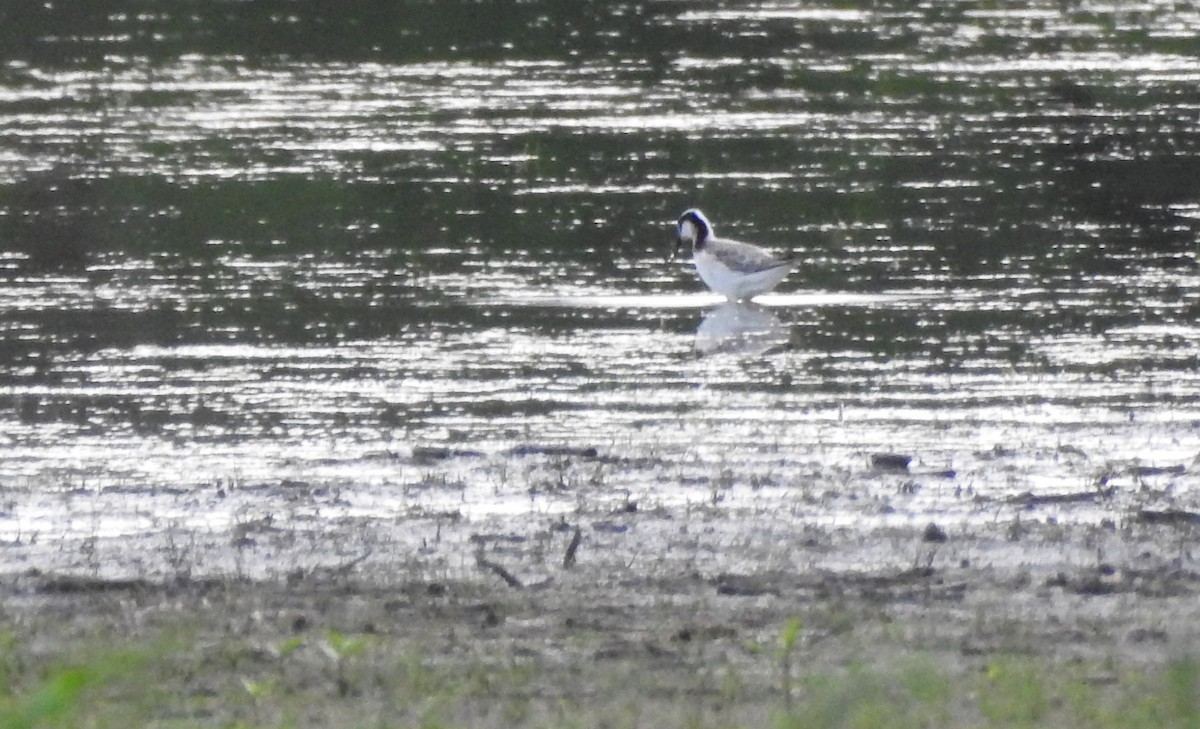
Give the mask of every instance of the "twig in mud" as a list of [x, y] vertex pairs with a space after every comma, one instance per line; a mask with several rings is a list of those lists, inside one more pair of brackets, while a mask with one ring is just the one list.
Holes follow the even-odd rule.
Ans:
[[307, 579], [326, 578], [342, 578], [347, 576], [354, 568], [362, 563], [372, 555], [374, 550], [369, 547], [365, 552], [341, 564], [334, 566], [320, 566], [307, 569], [297, 568], [287, 573], [286, 580], [289, 585], [296, 585]]
[[576, 526], [571, 540], [566, 550], [563, 561], [563, 569], [571, 569], [576, 563], [576, 552], [582, 540], [582, 532], [579, 526]]
[[629, 559], [625, 562], [624, 567], [627, 570], [632, 569], [633, 565], [640, 553], [640, 548], [635, 548]]
[[355, 567], [363, 562], [372, 555], [374, 549], [368, 548], [364, 553], [332, 569], [331, 572], [338, 575], [346, 575]]
[[523, 583], [509, 571], [501, 565], [486, 559], [481, 552], [477, 552], [475, 556], [478, 567], [492, 572], [504, 580], [509, 587], [520, 590], [524, 588]]

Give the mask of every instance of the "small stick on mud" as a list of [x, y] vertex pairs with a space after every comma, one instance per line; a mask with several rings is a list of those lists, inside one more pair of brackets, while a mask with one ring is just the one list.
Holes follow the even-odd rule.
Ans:
[[523, 583], [509, 571], [501, 565], [486, 559], [481, 552], [476, 552], [475, 556], [478, 567], [492, 572], [504, 580], [509, 587], [520, 590], [524, 588]]
[[332, 573], [343, 576], [346, 575], [358, 565], [362, 563], [372, 555], [374, 549], [368, 548], [365, 552], [342, 564], [332, 569]]
[[563, 561], [563, 569], [571, 569], [576, 563], [576, 552], [582, 540], [582, 533], [580, 527], [576, 526], [571, 540], [566, 550]]

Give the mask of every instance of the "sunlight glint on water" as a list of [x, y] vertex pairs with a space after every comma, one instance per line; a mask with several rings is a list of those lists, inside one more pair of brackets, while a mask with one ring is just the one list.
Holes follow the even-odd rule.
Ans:
[[[0, 434], [10, 460], [3, 477], [30, 500], [0, 514], [0, 540], [49, 529], [66, 539], [150, 530], [181, 520], [209, 530], [273, 507], [254, 491], [287, 482], [309, 488], [311, 514], [392, 517], [427, 508], [469, 515], [567, 512], [579, 497], [660, 504], [702, 503], [724, 488], [726, 503], [779, 503], [821, 522], [989, 519], [980, 506], [1027, 492], [1066, 493], [1111, 483], [1134, 488], [1133, 466], [1171, 466], [1174, 492], [1193, 491], [1200, 416], [1200, 292], [1194, 255], [1200, 187], [1188, 181], [1200, 147], [1194, 52], [1200, 15], [1178, 3], [1147, 3], [1141, 12], [1048, 2], [1004, 9], [909, 3], [863, 10], [775, 2], [743, 9], [693, 2], [627, 29], [596, 29], [593, 46], [564, 53], [510, 42], [505, 51], [345, 58], [282, 52], [264, 60], [245, 49], [156, 55], [137, 46], [104, 48], [99, 64], [12, 61], [0, 73], [0, 222], [5, 226]], [[799, 254], [800, 270], [749, 314], [713, 323], [718, 303], [680, 262], [665, 263], [674, 217], [687, 206], [702, 205], [723, 233]], [[869, 459], [876, 452], [914, 455], [911, 474], [879, 474]], [[800, 497], [812, 489], [845, 497], [840, 510], [818, 511]], [[87, 516], [56, 523], [62, 497], [86, 503]], [[548, 472], [571, 488], [531, 492]], [[201, 498], [203, 514], [180, 505]], [[900, 499], [892, 510], [864, 505]]]

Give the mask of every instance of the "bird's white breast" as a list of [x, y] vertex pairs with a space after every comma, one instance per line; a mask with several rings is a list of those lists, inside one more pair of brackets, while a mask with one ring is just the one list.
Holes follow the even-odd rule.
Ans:
[[729, 270], [717, 257], [702, 249], [695, 252], [693, 258], [699, 276], [710, 289], [729, 298], [739, 298], [734, 295], [742, 275]]

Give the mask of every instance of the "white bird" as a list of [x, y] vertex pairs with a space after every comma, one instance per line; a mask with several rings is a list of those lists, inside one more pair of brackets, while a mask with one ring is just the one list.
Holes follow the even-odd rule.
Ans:
[[699, 209], [689, 209], [677, 220], [675, 252], [686, 243], [691, 246], [693, 258], [699, 276], [710, 289], [725, 296], [731, 301], [742, 301], [770, 291], [784, 279], [799, 262], [790, 256], [777, 257], [757, 246], [716, 237], [713, 226]]

